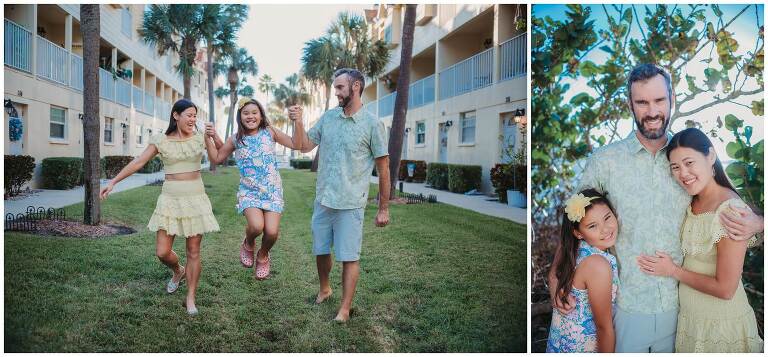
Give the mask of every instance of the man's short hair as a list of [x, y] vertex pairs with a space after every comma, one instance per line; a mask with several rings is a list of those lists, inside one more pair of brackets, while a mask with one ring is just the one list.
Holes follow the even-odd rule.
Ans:
[[360, 89], [359, 93], [362, 98], [362, 92], [365, 86], [364, 75], [359, 71], [355, 69], [349, 68], [341, 68], [334, 73], [333, 77], [334, 79], [341, 75], [346, 74], [350, 77], [350, 88], [355, 81], [360, 82]]
[[662, 68], [654, 64], [643, 64], [635, 67], [631, 72], [628, 79], [627, 90], [630, 106], [632, 106], [631, 85], [636, 82], [649, 80], [657, 75], [662, 75], [667, 86], [668, 98], [671, 105], [672, 97], [672, 93], [671, 78], [668, 72]]

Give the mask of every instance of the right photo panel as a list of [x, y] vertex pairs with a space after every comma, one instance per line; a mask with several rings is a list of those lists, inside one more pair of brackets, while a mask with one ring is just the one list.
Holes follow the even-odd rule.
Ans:
[[531, 352], [762, 352], [764, 348], [764, 5], [591, 4], [587, 5], [533, 5], [531, 9], [531, 251]]

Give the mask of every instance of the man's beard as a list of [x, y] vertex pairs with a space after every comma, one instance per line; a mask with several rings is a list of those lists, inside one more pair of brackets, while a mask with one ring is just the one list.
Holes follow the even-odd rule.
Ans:
[[[658, 139], [666, 135], [667, 130], [669, 122], [668, 116], [662, 115], [652, 117], [648, 116], [643, 117], [642, 120], [638, 120], [635, 116], [635, 121], [637, 128], [642, 136], [650, 140]], [[646, 129], [644, 122], [651, 120], [656, 119], [662, 119], [662, 125], [657, 129]]]
[[338, 106], [342, 108], [346, 108], [349, 104], [351, 101], [351, 96], [344, 96], [346, 97], [342, 97], [340, 101], [339, 99], [339, 104]]

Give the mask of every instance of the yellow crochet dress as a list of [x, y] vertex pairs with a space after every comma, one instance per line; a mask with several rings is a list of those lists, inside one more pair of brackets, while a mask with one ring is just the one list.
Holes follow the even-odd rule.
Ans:
[[[157, 201], [156, 207], [148, 223], [148, 228], [153, 231], [164, 230], [170, 235], [189, 237], [209, 232], [219, 231], [219, 225], [212, 212], [212, 207], [204, 189], [203, 180], [199, 178], [195, 180], [166, 180]], [[164, 133], [151, 137], [149, 144], [155, 145], [159, 152], [158, 156], [164, 164], [165, 174], [196, 171], [200, 170], [200, 164], [205, 147], [203, 133], [197, 133], [188, 139], [169, 139]]]
[[[675, 352], [762, 352], [763, 340], [759, 337], [755, 314], [748, 301], [741, 280], [734, 297], [728, 301], [698, 291], [680, 282], [679, 287], [679, 310]], [[681, 236], [684, 259], [683, 268], [693, 272], [714, 276], [716, 271], [717, 255], [717, 243], [722, 239], [728, 239], [727, 234], [718, 217], [722, 211], [728, 209], [728, 205], [747, 207], [745, 203], [739, 199], [731, 199], [721, 204], [715, 212], [693, 214], [689, 206], [682, 231]], [[749, 242], [750, 247], [756, 243], [756, 238], [752, 237]]]

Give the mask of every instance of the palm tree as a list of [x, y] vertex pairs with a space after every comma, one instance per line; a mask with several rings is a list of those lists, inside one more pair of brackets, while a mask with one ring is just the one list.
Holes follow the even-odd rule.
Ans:
[[[374, 42], [368, 35], [367, 23], [363, 17], [349, 12], [342, 12], [330, 26], [324, 35], [319, 38], [308, 41], [303, 49], [302, 64], [302, 71], [308, 80], [314, 84], [325, 88], [325, 111], [329, 109], [330, 94], [334, 71], [341, 68], [350, 67], [360, 70], [370, 78], [376, 78], [381, 74], [389, 61], [390, 55], [385, 42], [378, 40]], [[318, 150], [313, 161], [311, 171], [317, 171]]]
[[83, 101], [84, 115], [83, 122], [84, 144], [84, 224], [98, 225], [100, 221], [100, 200], [99, 196], [100, 186], [100, 129], [99, 106], [99, 80], [98, 71], [100, 36], [100, 4], [81, 4], [80, 9], [81, 30], [83, 41]]
[[388, 146], [389, 153], [390, 177], [390, 200], [393, 195], [397, 181], [402, 150], [408, 102], [410, 79], [410, 71], [408, 70], [411, 66], [415, 24], [416, 10], [416, 4], [407, 4], [405, 10], [401, 46], [400, 69], [397, 84], [397, 94], [396, 94], [392, 124]]
[[[235, 51], [226, 53], [214, 65], [213, 71], [216, 75], [226, 73], [229, 86], [228, 94], [230, 97], [230, 103], [229, 118], [227, 124], [227, 137], [231, 135], [234, 121], [234, 113], [237, 101], [238, 94], [249, 96], [253, 96], [253, 88], [249, 86], [245, 85], [247, 75], [256, 76], [258, 73], [258, 66], [254, 58], [250, 56], [245, 48], [239, 48]], [[250, 95], [241, 94], [242, 90], [250, 91]], [[241, 81], [240, 75], [244, 76]]]
[[[311, 98], [306, 89], [302, 84], [301, 77], [299, 74], [294, 73], [286, 78], [287, 85], [281, 82], [274, 91], [274, 96], [277, 107], [282, 111], [294, 105], [305, 105], [309, 104]], [[291, 157], [294, 157], [294, 150], [291, 150]]]
[[176, 71], [183, 76], [184, 98], [191, 99], [191, 78], [196, 72], [194, 66], [198, 43], [205, 35], [204, 31], [206, 19], [204, 5], [196, 4], [184, 4], [162, 5], [152, 4], [144, 14], [143, 21], [138, 32], [145, 43], [156, 48], [159, 55], [163, 55], [169, 52], [176, 53], [179, 57], [179, 62], [175, 67]]
[[276, 85], [273, 81], [272, 77], [268, 74], [264, 74], [259, 78], [258, 89], [259, 91], [266, 94], [267, 96], [266, 100], [265, 105], [269, 106], [269, 93], [273, 91], [276, 87]]

